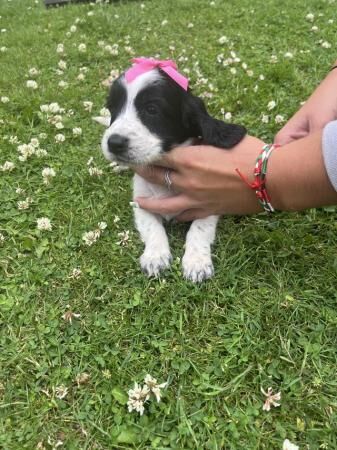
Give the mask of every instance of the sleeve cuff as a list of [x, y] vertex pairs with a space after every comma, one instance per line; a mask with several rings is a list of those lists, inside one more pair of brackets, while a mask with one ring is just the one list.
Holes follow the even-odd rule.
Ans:
[[323, 157], [326, 170], [330, 181], [335, 190], [337, 191], [337, 120], [327, 124], [323, 130], [322, 141]]

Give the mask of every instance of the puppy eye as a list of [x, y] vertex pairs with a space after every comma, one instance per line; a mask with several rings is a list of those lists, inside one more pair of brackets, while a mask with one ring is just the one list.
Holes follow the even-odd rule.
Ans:
[[157, 109], [156, 105], [152, 104], [148, 104], [145, 106], [145, 110], [148, 114], [152, 115], [156, 115], [158, 113], [158, 109]]

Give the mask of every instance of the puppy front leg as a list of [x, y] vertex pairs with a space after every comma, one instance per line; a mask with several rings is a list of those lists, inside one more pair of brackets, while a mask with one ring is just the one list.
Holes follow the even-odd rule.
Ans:
[[206, 218], [194, 220], [187, 234], [185, 248], [185, 253], [182, 260], [183, 271], [185, 278], [195, 283], [200, 282], [213, 276], [214, 270], [211, 255], [211, 245], [214, 241], [217, 223], [220, 216], [213, 215]]
[[136, 226], [140, 234], [142, 240], [145, 244], [145, 249], [140, 258], [141, 269], [149, 276], [158, 276], [161, 271], [169, 267], [172, 259], [169, 246], [168, 240], [165, 229], [162, 223], [162, 218], [156, 215], [141, 209], [136, 208], [134, 211], [135, 215], [135, 220]]

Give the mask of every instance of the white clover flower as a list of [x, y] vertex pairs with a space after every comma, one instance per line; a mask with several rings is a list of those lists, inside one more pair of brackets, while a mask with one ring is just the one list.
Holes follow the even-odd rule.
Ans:
[[74, 268], [72, 271], [72, 272], [69, 278], [78, 279], [82, 274], [82, 272], [80, 268]]
[[290, 52], [286, 52], [284, 55], [285, 58], [292, 59], [294, 57], [292, 53]]
[[7, 161], [2, 165], [0, 165], [0, 170], [4, 172], [6, 171], [10, 172], [15, 169], [15, 164], [13, 162]]
[[246, 63], [242, 63], [242, 67], [245, 71], [246, 69], [247, 71], [248, 67]]
[[61, 122], [57, 122], [56, 124], [55, 122], [55, 128], [59, 130], [63, 129], [64, 127], [64, 126]]
[[127, 246], [128, 242], [130, 238], [130, 234], [129, 236], [130, 231], [128, 230], [118, 233], [118, 237], [120, 238], [120, 241], [117, 242], [117, 244], [123, 246]]
[[30, 68], [28, 73], [29, 73], [30, 76], [36, 76], [40, 73], [39, 70], [34, 67], [32, 68]]
[[155, 395], [157, 402], [159, 403], [161, 398], [161, 394], [160, 390], [166, 387], [167, 386], [167, 382], [166, 382], [159, 384], [158, 384], [156, 379], [151, 376], [152, 375], [147, 374], [144, 379], [144, 382], [150, 391], [151, 392]]
[[329, 42], [325, 41], [323, 42], [322, 42], [321, 46], [324, 48], [328, 49], [331, 48], [331, 44]]
[[17, 148], [20, 154], [19, 159], [19, 160], [23, 162], [25, 161], [36, 152], [36, 151], [35, 147], [31, 144], [23, 144], [19, 145], [18, 148]]
[[77, 137], [75, 136], [78, 136], [82, 135], [82, 128], [78, 127], [76, 127], [72, 129], [73, 135], [73, 136]]
[[232, 67], [231, 69], [230, 67], [230, 71], [234, 76], [237, 72], [236, 68]]
[[57, 143], [61, 143], [65, 141], [65, 136], [62, 134], [60, 133], [55, 136], [55, 140]]
[[103, 117], [110, 117], [110, 113], [109, 109], [105, 108], [102, 108], [100, 111], [100, 116]]
[[278, 123], [279, 124], [284, 122], [285, 120], [284, 116], [279, 114], [275, 116], [275, 123]]
[[19, 140], [17, 136], [13, 136], [11, 135], [9, 139], [9, 142], [12, 144], [19, 144]]
[[222, 36], [218, 39], [218, 43], [222, 44], [221, 45], [228, 42], [228, 40], [227, 36]]
[[36, 138], [31, 138], [30, 144], [35, 148], [38, 148], [40, 144], [38, 139]]
[[232, 118], [232, 113], [230, 112], [226, 112], [224, 115], [225, 120], [231, 120]]
[[26, 198], [26, 199], [22, 201], [18, 201], [17, 204], [19, 210], [24, 210], [28, 209], [33, 200], [29, 197]]
[[91, 112], [93, 106], [93, 102], [89, 101], [85, 101], [84, 100], [83, 105], [86, 111]]
[[45, 104], [44, 105], [40, 105], [40, 108], [41, 112], [45, 113], [49, 112], [49, 105]]
[[281, 404], [276, 402], [281, 400], [281, 392], [279, 392], [275, 394], [273, 394], [273, 390], [270, 386], [267, 391], [267, 392], [264, 391], [262, 387], [261, 388], [261, 392], [266, 396], [266, 400], [265, 401], [262, 409], [265, 411], [269, 412], [271, 408], [271, 406], [277, 407]]
[[276, 55], [271, 55], [270, 62], [274, 64], [277, 63], [278, 59]]
[[61, 110], [61, 109], [58, 103], [56, 102], [52, 102], [54, 103], [50, 103], [48, 107], [48, 111], [53, 114], [55, 114], [62, 111]]
[[86, 44], [82, 43], [80, 44], [79, 44], [78, 48], [79, 52], [84, 53], [86, 52]]
[[113, 222], [116, 223], [118, 223], [120, 221], [120, 217], [116, 215], [115, 214]]
[[313, 21], [315, 17], [313, 13], [308, 13], [305, 18], [306, 18], [307, 21], [313, 22]]
[[40, 158], [41, 157], [46, 156], [48, 154], [46, 150], [41, 148], [37, 148], [35, 152], [35, 155]]
[[55, 177], [56, 175], [56, 173], [54, 169], [49, 167], [47, 167], [42, 170], [42, 175], [44, 184], [48, 185], [49, 183], [50, 185], [51, 178]]
[[87, 16], [91, 17], [92, 15], [93, 17], [94, 13], [93, 11], [89, 11], [87, 14]]
[[316, 32], [319, 30], [318, 26], [312, 26], [311, 31]]
[[193, 28], [194, 26], [194, 24], [190, 22], [189, 24], [188, 22], [187, 28]]
[[137, 412], [141, 415], [143, 415], [144, 411], [144, 404], [150, 397], [150, 391], [147, 385], [145, 385], [142, 387], [135, 382], [134, 387], [134, 388], [129, 390], [128, 393], [129, 399], [127, 403], [128, 407], [128, 411], [131, 412], [134, 410]]
[[164, 19], [161, 23], [162, 26], [166, 26], [168, 24], [168, 20]]
[[96, 167], [90, 167], [89, 166], [88, 171], [91, 177], [92, 176], [98, 176], [98, 177], [103, 175], [103, 170]]
[[77, 80], [82, 81], [85, 79], [85, 75], [82, 73], [81, 73], [77, 76]]
[[[48, 117], [48, 122], [56, 126], [57, 123], [61, 123], [63, 119], [61, 115], [56, 115]], [[58, 128], [63, 128], [63, 125], [60, 127]]]
[[104, 231], [107, 227], [107, 223], [105, 222], [99, 222], [98, 224], [98, 228], [102, 231]]
[[59, 87], [63, 88], [67, 88], [68, 86], [68, 82], [61, 80], [58, 84]]
[[9, 97], [5, 96], [2, 96], [1, 98], [1, 102], [4, 103], [4, 104], [9, 102]]
[[263, 114], [261, 120], [262, 123], [269, 123], [269, 116], [265, 114]]
[[299, 447], [296, 445], [292, 443], [287, 439], [285, 441], [284, 439], [282, 450], [299, 450]]
[[262, 75], [259, 75], [259, 80], [264, 81], [262, 80], [266, 80], [265, 79], [264, 75], [260, 74]]
[[3, 46], [1, 48], [0, 46], [0, 51], [1, 53], [5, 53], [8, 49], [7, 47]]
[[3, 244], [5, 240], [5, 236], [0, 232], [0, 245], [2, 245]]
[[269, 102], [267, 106], [267, 109], [270, 110], [274, 109], [276, 106], [276, 102], [273, 100]]
[[74, 33], [78, 30], [77, 29], [76, 25], [72, 25], [70, 28], [70, 32], [73, 33]]
[[247, 72], [247, 76], [252, 77], [254, 74], [253, 70], [247, 70], [246, 74]]
[[23, 188], [18, 187], [15, 191], [16, 193], [20, 195], [25, 193], [25, 190], [21, 189]]
[[82, 235], [82, 239], [87, 246], [91, 246], [92, 245], [97, 241], [100, 236], [100, 231], [99, 229], [97, 230], [87, 232]]
[[38, 85], [36, 81], [32, 80], [27, 80], [26, 85], [26, 87], [31, 89], [36, 90], [38, 87]]
[[67, 67], [67, 65], [66, 61], [62, 60], [61, 59], [58, 63], [58, 67], [62, 70], [65, 70]]
[[37, 221], [37, 229], [43, 231], [51, 231], [52, 229], [52, 225], [49, 218], [44, 217], [42, 218], [38, 218]]
[[64, 45], [61, 43], [57, 45], [57, 47], [56, 52], [60, 54], [63, 54], [64, 52]]
[[62, 399], [65, 398], [68, 393], [68, 388], [67, 388], [63, 385], [62, 385], [55, 388], [55, 395], [58, 399]]

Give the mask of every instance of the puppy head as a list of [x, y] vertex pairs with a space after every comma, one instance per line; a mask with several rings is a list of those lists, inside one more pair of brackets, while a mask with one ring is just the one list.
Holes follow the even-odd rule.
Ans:
[[111, 87], [107, 103], [111, 116], [110, 124], [104, 134], [102, 140], [102, 147], [103, 153], [107, 159], [131, 165], [151, 163], [175, 146], [182, 144], [191, 138], [201, 138], [205, 144], [213, 145], [224, 148], [229, 148], [237, 144], [244, 136], [246, 132], [244, 128], [240, 126], [227, 124], [211, 117], [208, 113], [202, 100], [192, 95], [190, 91], [185, 91], [160, 69], [154, 69], [139, 76], [132, 83], [127, 83], [123, 75], [116, 80]]

